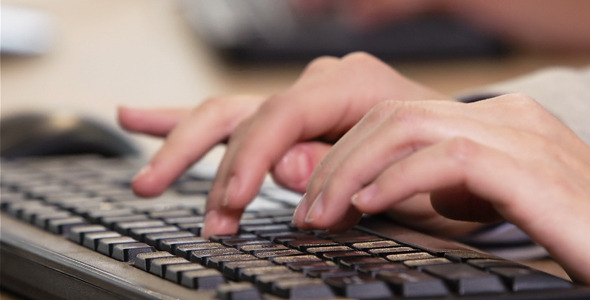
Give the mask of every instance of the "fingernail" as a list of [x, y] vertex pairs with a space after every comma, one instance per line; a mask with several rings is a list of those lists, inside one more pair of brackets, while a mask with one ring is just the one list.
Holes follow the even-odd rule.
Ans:
[[284, 170], [286, 179], [289, 183], [298, 184], [302, 182], [306, 182], [309, 177], [311, 173], [311, 164], [309, 155], [302, 151], [292, 151], [284, 157], [283, 162], [287, 167]]
[[293, 225], [297, 225], [298, 222], [304, 218], [306, 213], [307, 213], [305, 206], [308, 206], [306, 205], [307, 199], [307, 194], [303, 194], [302, 198], [296, 208], [293, 215], [292, 222]]
[[201, 236], [208, 239], [211, 234], [212, 224], [216, 222], [216, 219], [215, 221], [217, 215], [216, 211], [212, 210], [206, 213], [203, 227], [201, 231]]
[[232, 176], [230, 179], [228, 184], [223, 198], [221, 204], [222, 207], [226, 207], [229, 205], [230, 199], [230, 193], [235, 193], [236, 188], [237, 190], [237, 184], [238, 186], [237, 180], [235, 176]]
[[361, 206], [366, 204], [374, 199], [376, 194], [377, 194], [377, 187], [375, 184], [371, 184], [364, 188], [360, 191], [356, 193], [351, 197], [351, 201], [352, 205], [357, 206], [361, 205]]
[[322, 193], [320, 193], [313, 202], [305, 218], [305, 222], [307, 223], [311, 223], [312, 222], [322, 215], [323, 215], [324, 209], [323, 204]]
[[134, 176], [133, 181], [135, 181], [140, 178], [151, 172], [152, 168], [151, 164], [149, 164], [145, 166]]

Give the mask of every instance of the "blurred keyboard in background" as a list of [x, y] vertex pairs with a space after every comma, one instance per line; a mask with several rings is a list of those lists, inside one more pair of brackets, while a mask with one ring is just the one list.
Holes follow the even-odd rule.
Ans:
[[287, 1], [263, 0], [249, 0], [243, 1], [221, 0], [212, 1], [202, 0], [179, 0], [182, 11], [200, 38], [227, 58], [234, 61], [268, 61], [307, 60], [324, 55], [340, 56], [355, 51], [363, 51], [368, 52], [382, 59], [405, 60], [412, 59], [434, 59], [458, 57], [493, 56], [505, 53], [507, 49], [499, 41], [470, 27], [447, 18], [431, 16], [406, 21], [377, 30], [364, 32], [356, 31], [343, 23], [338, 17], [314, 18], [313, 20], [293, 14]]

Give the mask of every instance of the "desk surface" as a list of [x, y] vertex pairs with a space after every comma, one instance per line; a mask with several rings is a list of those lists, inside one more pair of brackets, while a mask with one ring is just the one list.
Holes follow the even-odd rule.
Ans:
[[[40, 9], [52, 15], [55, 34], [51, 51], [45, 55], [34, 57], [2, 57], [2, 115], [29, 109], [58, 108], [98, 114], [106, 120], [114, 123], [116, 105], [162, 106], [167, 105], [179, 106], [194, 105], [208, 96], [217, 94], [240, 93], [272, 94], [288, 86], [297, 76], [305, 64], [263, 65], [230, 65], [223, 62], [201, 43], [182, 18], [173, 0], [96, 0], [3, 0], [2, 5], [11, 4]], [[463, 61], [402, 62], [394, 64], [401, 72], [414, 79], [448, 94], [514, 77], [541, 68], [554, 65], [571, 66], [590, 65], [590, 55], [556, 55], [532, 53], [519, 53], [503, 58], [472, 59]], [[550, 262], [534, 262], [534, 264], [554, 273], [563, 275], [563, 271]], [[142, 140], [147, 148], [153, 149], [154, 141]]]

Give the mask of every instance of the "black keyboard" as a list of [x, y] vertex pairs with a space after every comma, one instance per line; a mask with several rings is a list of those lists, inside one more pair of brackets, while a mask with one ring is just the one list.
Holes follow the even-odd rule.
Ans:
[[352, 230], [342, 233], [319, 231], [301, 231], [291, 225], [293, 203], [281, 198], [287, 194], [274, 187], [264, 187], [255, 203], [243, 214], [239, 234], [213, 236], [209, 239], [200, 238], [206, 197], [212, 180], [207, 176], [185, 175], [166, 194], [154, 199], [140, 199], [130, 191], [130, 180], [140, 165], [134, 158], [73, 157], [33, 158], [2, 161], [1, 188], [2, 228], [1, 243], [1, 286], [32, 298], [104, 299], [307, 299], [353, 298], [364, 299], [590, 299], [590, 289], [512, 261], [505, 260], [467, 246], [415, 232], [378, 217], [368, 217]]

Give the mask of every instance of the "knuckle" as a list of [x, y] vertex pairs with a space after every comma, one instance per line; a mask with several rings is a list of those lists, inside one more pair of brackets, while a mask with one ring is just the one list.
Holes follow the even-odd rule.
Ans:
[[516, 109], [520, 111], [530, 113], [531, 111], [537, 113], [542, 110], [542, 106], [533, 98], [527, 95], [519, 93], [513, 93], [515, 94], [510, 94], [502, 96], [505, 100], [505, 101], [509, 101], [512, 106]]
[[478, 144], [470, 139], [462, 137], [456, 137], [449, 140], [447, 144], [446, 151], [445, 155], [454, 162], [458, 164], [466, 164], [470, 162], [477, 155], [478, 151]]
[[208, 112], [209, 113], [214, 114], [220, 110], [226, 104], [227, 100], [226, 98], [222, 97], [211, 97], [204, 100], [203, 100], [201, 104], [192, 109], [191, 114], [194, 115], [199, 113], [202, 111]]
[[407, 102], [395, 101], [391, 101], [390, 106], [391, 111], [389, 116], [388, 121], [393, 126], [400, 126], [408, 130], [417, 127], [421, 123], [428, 119], [429, 115], [428, 111], [424, 108]]
[[335, 57], [331, 56], [322, 56], [314, 59], [308, 64], [303, 72], [303, 73], [307, 73], [322, 70], [330, 66], [339, 61], [339, 59]]
[[382, 101], [378, 103], [369, 110], [365, 117], [369, 122], [374, 123], [379, 123], [388, 118], [393, 114], [395, 114], [399, 110], [401, 106], [405, 106], [402, 102], [393, 100], [385, 100], [387, 101]]
[[377, 58], [370, 54], [365, 52], [359, 51], [357, 52], [353, 52], [344, 56], [342, 60], [346, 62], [363, 63], [361, 64], [369, 63], [373, 63], [379, 61]]
[[398, 71], [376, 57], [368, 53], [358, 51], [360, 52], [355, 52], [348, 54], [342, 58], [342, 62], [347, 65], [349, 65], [367, 68], [367, 67], [373, 70], [387, 70], [388, 73], [392, 73], [398, 76], [402, 76]]
[[290, 100], [294, 97], [290, 97], [281, 95], [274, 95], [266, 101], [260, 105], [258, 109], [257, 114], [262, 115], [271, 115], [290, 109], [292, 101]]

